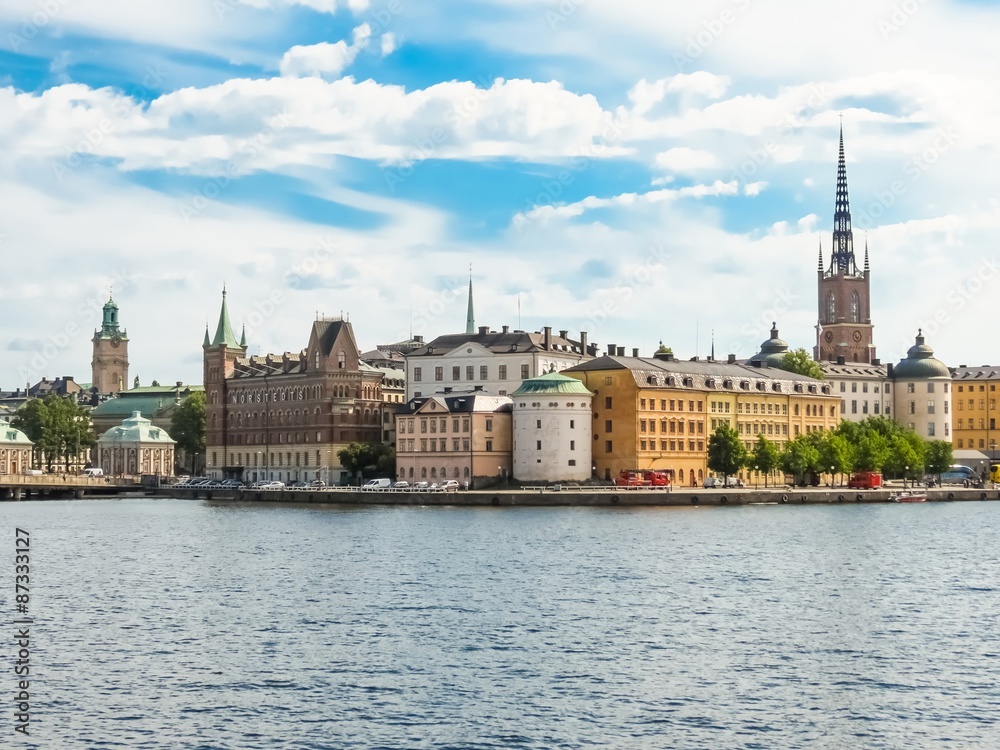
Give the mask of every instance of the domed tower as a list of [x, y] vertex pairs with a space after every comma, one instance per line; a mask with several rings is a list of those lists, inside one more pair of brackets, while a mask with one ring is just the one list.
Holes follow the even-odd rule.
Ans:
[[116, 394], [127, 389], [129, 369], [128, 354], [128, 340], [127, 332], [119, 327], [118, 314], [119, 308], [111, 296], [103, 308], [102, 328], [96, 330], [93, 338], [92, 383], [98, 394]]
[[521, 482], [544, 481], [585, 481], [591, 477], [592, 439], [592, 403], [593, 395], [581, 381], [555, 372], [525, 380], [512, 395], [513, 451], [513, 475]]
[[888, 376], [893, 384], [895, 417], [897, 422], [916, 431], [918, 435], [930, 439], [951, 441], [951, 372], [945, 364], [934, 357], [934, 350], [926, 344], [921, 329], [916, 338], [915, 345], [908, 350], [907, 356], [894, 366], [889, 364]]
[[818, 275], [818, 306], [817, 341], [813, 358], [821, 362], [835, 361], [843, 355], [845, 362], [871, 363], [875, 356], [870, 306], [870, 272], [867, 243], [865, 249], [863, 269], [858, 268], [853, 248], [853, 235], [848, 193], [843, 134], [841, 127], [833, 239], [833, 251], [829, 267], [824, 269], [821, 246], [819, 250]]
[[769, 367], [780, 367], [785, 354], [789, 351], [789, 347], [788, 343], [781, 339], [775, 322], [773, 322], [770, 334], [770, 338], [762, 343], [760, 347], [760, 351], [749, 360], [748, 364], [752, 366], [758, 366], [765, 365]]

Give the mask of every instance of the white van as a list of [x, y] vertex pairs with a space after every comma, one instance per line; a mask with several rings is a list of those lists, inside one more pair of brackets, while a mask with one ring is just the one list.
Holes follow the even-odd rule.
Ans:
[[392, 480], [388, 478], [380, 478], [378, 479], [371, 479], [362, 486], [361, 490], [377, 490], [386, 489], [391, 488]]
[[103, 469], [99, 467], [92, 467], [84, 469], [83, 474], [89, 477], [103, 477], [104, 475]]

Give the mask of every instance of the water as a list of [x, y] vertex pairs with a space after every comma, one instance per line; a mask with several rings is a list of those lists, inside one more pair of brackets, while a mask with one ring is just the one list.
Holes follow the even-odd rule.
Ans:
[[133, 499], [0, 504], [0, 534], [8, 539], [1, 611], [11, 613], [14, 525], [30, 530], [32, 543], [32, 742], [14, 735], [10, 707], [15, 688], [7, 643], [0, 687], [7, 709], [0, 713], [0, 746], [55, 748], [967, 748], [1000, 746], [1000, 503], [639, 509], [341, 508], [214, 504], [203, 501]]

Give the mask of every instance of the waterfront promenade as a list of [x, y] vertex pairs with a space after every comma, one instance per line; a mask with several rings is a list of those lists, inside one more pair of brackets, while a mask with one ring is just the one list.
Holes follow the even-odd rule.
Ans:
[[132, 478], [93, 477], [65, 474], [51, 474], [42, 476], [22, 475], [8, 475], [0, 476], [0, 500], [16, 500], [50, 498], [82, 498], [86, 496], [101, 496], [142, 491], [143, 487], [138, 481]]
[[[275, 490], [245, 489], [240, 490], [183, 488], [173, 487], [164, 491], [172, 497], [241, 502], [249, 501], [357, 505], [476, 506], [522, 507], [541, 506], [616, 506], [623, 507], [752, 505], [759, 504], [802, 504], [889, 503], [901, 488], [889, 488], [878, 490], [855, 490], [834, 487], [707, 490], [682, 488], [668, 492], [661, 489], [572, 487], [568, 488], [502, 489], [450, 492], [434, 492], [407, 490], [362, 490], [358, 488], [286, 489]], [[1000, 489], [989, 486], [981, 489], [944, 487], [927, 490], [928, 502], [1000, 500]]]

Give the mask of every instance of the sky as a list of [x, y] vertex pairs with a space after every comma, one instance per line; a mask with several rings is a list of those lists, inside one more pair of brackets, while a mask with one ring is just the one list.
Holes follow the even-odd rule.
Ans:
[[792, 348], [815, 344], [817, 250], [830, 257], [839, 130], [842, 122], [857, 252], [870, 247], [874, 341], [882, 361], [899, 361], [921, 327], [938, 357], [948, 365], [996, 363], [998, 281], [1000, 58], [995, 53], [1000, 6], [983, 0], [711, 0], [435, 0], [6, 0], [0, 6], [0, 321], [0, 389], [64, 375], [90, 382], [91, 342], [103, 304], [112, 292], [130, 340], [130, 375], [149, 381], [201, 383], [204, 328], [215, 330], [224, 286], [234, 327], [246, 326], [250, 354], [302, 350], [317, 315], [350, 317], [360, 347], [464, 331], [470, 268], [478, 326], [585, 331], [603, 350], [610, 342], [650, 354], [662, 340], [681, 357], [728, 353], [751, 357], [775, 321]]

